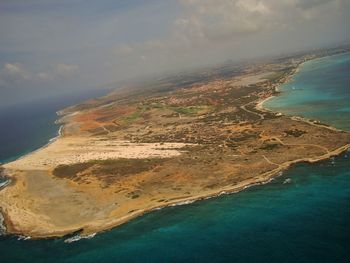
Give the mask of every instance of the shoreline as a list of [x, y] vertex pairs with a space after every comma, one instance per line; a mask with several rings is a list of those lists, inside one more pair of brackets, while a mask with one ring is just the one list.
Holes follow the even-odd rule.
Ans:
[[326, 55], [328, 56], [321, 57], [317, 57], [300, 63], [291, 73], [287, 75], [285, 81], [274, 87], [275, 91], [281, 93], [277, 95], [272, 95], [266, 98], [261, 99], [257, 100], [256, 104], [254, 108], [259, 111], [272, 113], [275, 114], [281, 114], [293, 120], [294, 120], [310, 124], [315, 126], [324, 128], [335, 131], [348, 132], [350, 132], [339, 128], [337, 128], [327, 124], [323, 123], [316, 119], [317, 120], [310, 119], [302, 116], [283, 114], [285, 113], [276, 112], [271, 109], [264, 107], [264, 103], [275, 98], [279, 96], [284, 92], [279, 89], [279, 87], [286, 84], [291, 81], [292, 81], [294, 76], [299, 73], [300, 69], [305, 63], [316, 60], [321, 59], [328, 57], [337, 56], [335, 55]]
[[0, 164], [1, 166], [17, 161], [22, 159], [39, 151], [46, 148], [59, 139], [62, 135], [62, 133], [61, 132], [64, 126], [65, 125], [60, 125], [59, 130], [58, 128], [57, 134], [56, 136], [50, 139], [49, 140], [47, 143], [33, 151], [27, 153], [19, 157], [4, 163], [2, 163]]
[[5, 165], [22, 159], [39, 151], [46, 148], [62, 137], [63, 133], [64, 125], [65, 127], [64, 122], [61, 122], [61, 121], [64, 117], [68, 117], [74, 114], [64, 114], [59, 112], [61, 111], [57, 111], [56, 113], [57, 117], [60, 117], [53, 123], [57, 124], [61, 124], [58, 129], [57, 132], [56, 136], [55, 136], [51, 138], [42, 146], [32, 151], [26, 153], [18, 157], [10, 158], [10, 160], [3, 163], [0, 163], [0, 167]]
[[[145, 214], [158, 210], [169, 207], [191, 204], [200, 201], [218, 197], [220, 196], [238, 193], [252, 187], [266, 184], [279, 177], [281, 172], [285, 171], [294, 165], [305, 162], [310, 164], [320, 162], [342, 154], [350, 149], [350, 144], [347, 144], [316, 158], [304, 158], [284, 163], [277, 168], [271, 171], [269, 171], [261, 175], [257, 178], [247, 181], [243, 181], [239, 183], [235, 187], [231, 188], [222, 189], [218, 192], [206, 195], [184, 199], [178, 200], [176, 202], [170, 203], [164, 205], [139, 212], [121, 220], [118, 224], [112, 225], [104, 230], [87, 232], [80, 236], [81, 238], [85, 238], [97, 233], [107, 231], [119, 226]], [[300, 63], [291, 73], [287, 75], [285, 81], [274, 87], [276, 91], [280, 92], [279, 87], [291, 81], [295, 75], [299, 72], [301, 67], [307, 62], [318, 59], [325, 58], [323, 57], [316, 57]], [[313, 125], [319, 126], [333, 130], [340, 131], [344, 131], [334, 127], [321, 125], [317, 124], [311, 120], [297, 116], [287, 116], [290, 118]], [[266, 111], [279, 114], [263, 107], [263, 103], [277, 96], [273, 95], [256, 102], [255, 108], [262, 111]]]
[[[130, 221], [146, 214], [165, 208], [185, 205], [222, 196], [223, 195], [228, 195], [238, 193], [255, 186], [264, 185], [272, 181], [282, 175], [281, 172], [285, 171], [294, 165], [302, 163], [308, 163], [310, 164], [320, 162], [342, 154], [350, 150], [350, 144], [347, 144], [321, 156], [313, 158], [303, 158], [283, 163], [278, 166], [280, 167], [262, 174], [254, 178], [243, 181], [237, 184], [236, 186], [224, 188], [214, 192], [196, 196], [190, 198], [186, 198], [158, 206], [152, 207], [148, 209], [138, 210], [101, 226], [87, 225], [86, 227], [79, 230], [67, 232], [63, 230], [59, 232], [53, 232], [49, 235], [41, 235], [31, 236], [24, 233], [17, 233], [11, 234], [11, 227], [12, 225], [6, 214], [1, 211], [2, 216], [4, 219], [4, 226], [6, 230], [5, 235], [12, 235], [20, 237], [24, 240], [32, 239], [33, 240], [57, 238], [72, 239], [77, 242], [81, 239], [88, 239], [99, 233], [109, 231]], [[73, 233], [78, 231], [80, 233], [76, 235]]]
[[[299, 73], [300, 69], [305, 63], [319, 58], [315, 58], [299, 63], [296, 67], [296, 68], [291, 71], [287, 76], [286, 74], [285, 81], [282, 83], [280, 83], [274, 87], [275, 92], [279, 92], [282, 93], [281, 89], [280, 91], [280, 86], [284, 85], [291, 81], [292, 81], [294, 76]], [[257, 110], [274, 113], [276, 114], [277, 113], [263, 106], [264, 103], [280, 95], [272, 95], [268, 97], [258, 101], [255, 107]]]
[[[184, 205], [203, 200], [214, 198], [222, 195], [238, 193], [253, 186], [267, 184], [279, 176], [281, 171], [288, 169], [295, 164], [304, 162], [313, 163], [328, 159], [341, 154], [350, 149], [350, 144], [346, 144], [323, 155], [312, 158], [303, 158], [279, 164], [277, 168], [259, 175], [254, 178], [239, 182], [234, 187], [227, 187], [214, 192], [205, 192], [202, 194], [188, 198], [181, 199], [158, 206], [137, 210], [123, 217], [117, 218], [114, 220], [99, 226], [96, 224], [86, 225], [78, 236], [82, 238], [87, 238], [96, 233], [106, 231], [128, 222], [147, 213], [164, 208], [174, 206]], [[36, 150], [20, 157], [16, 161], [28, 155], [32, 154], [46, 147], [61, 137], [64, 124], [62, 124], [59, 129], [56, 137], [50, 139], [48, 143]], [[299, 64], [291, 73], [287, 75], [285, 81], [277, 85], [275, 89], [286, 83], [292, 79], [294, 75], [298, 73], [298, 69], [308, 60]], [[257, 102], [255, 107], [261, 111], [265, 111], [277, 113], [263, 107], [263, 103], [276, 96], [272, 95]], [[292, 119], [296, 117], [298, 121], [305, 122], [311, 125], [321, 126], [322, 128], [337, 129], [330, 126], [329, 127], [317, 124], [309, 120], [296, 116], [287, 116]], [[62, 237], [62, 232], [66, 232], [63, 229], [61, 232], [51, 233], [50, 235], [36, 236], [32, 239], [49, 238]], [[7, 226], [7, 232], [11, 232], [11, 223], [6, 215], [3, 215], [5, 226]], [[56, 115], [60, 116], [62, 115], [58, 114]]]
[[[288, 162], [282, 164], [277, 168], [273, 170], [260, 175], [259, 177], [241, 182], [233, 188], [224, 188], [219, 191], [205, 195], [199, 195], [195, 197], [182, 199], [175, 202], [171, 202], [163, 205], [145, 210], [136, 211], [130, 215], [123, 218], [119, 218], [115, 224], [111, 224], [99, 230], [95, 230], [91, 231], [87, 230], [83, 230], [81, 235], [78, 236], [83, 239], [97, 233], [102, 232], [108, 231], [112, 229], [128, 222], [134, 219], [151, 212], [165, 208], [190, 204], [197, 202], [214, 198], [224, 195], [228, 195], [238, 193], [255, 186], [264, 185], [268, 183], [281, 176], [281, 172], [285, 171], [294, 165], [305, 162], [310, 164], [315, 163], [329, 159], [333, 157], [338, 156], [346, 152], [350, 149], [350, 144], [347, 144], [328, 153], [324, 155], [317, 158], [304, 158]], [[48, 238], [45, 235], [44, 238]], [[33, 239], [37, 239], [36, 237]]]

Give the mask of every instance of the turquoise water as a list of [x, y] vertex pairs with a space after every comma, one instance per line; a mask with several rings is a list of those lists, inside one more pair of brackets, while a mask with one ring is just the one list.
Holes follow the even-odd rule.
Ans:
[[[331, 160], [315, 165], [299, 165], [285, 173], [285, 177], [266, 185], [252, 188], [239, 194], [217, 198], [180, 207], [169, 208], [153, 212], [111, 231], [97, 235], [93, 239], [67, 244], [60, 239], [39, 241], [19, 241], [15, 238], [7, 238], [0, 241], [0, 252], [3, 262], [62, 262], [231, 262], [349, 262], [350, 240], [350, 182], [349, 159], [345, 155], [335, 159], [333, 166]], [[291, 184], [283, 184], [284, 178], [292, 178]]]
[[300, 71], [290, 82], [281, 87], [282, 95], [275, 98], [264, 103], [264, 106], [274, 111], [280, 112], [291, 115], [298, 115], [313, 119], [318, 119], [323, 122], [327, 123], [339, 128], [350, 130], [350, 105], [349, 101], [350, 95], [350, 53], [347, 53], [314, 60], [306, 62], [301, 66]]
[[[0, 262], [309, 262], [350, 262], [350, 152], [335, 158], [315, 164], [299, 164], [286, 171], [283, 176], [266, 185], [253, 187], [237, 194], [224, 196], [183, 206], [167, 208], [150, 213], [113, 230], [99, 234], [91, 239], [68, 244], [62, 239], [18, 241], [16, 237], [0, 237]], [[342, 55], [331, 58], [333, 62], [327, 60], [310, 62], [299, 73], [305, 76], [305, 83], [298, 74], [299, 84], [304, 84], [304, 89], [308, 88], [310, 78], [303, 71], [316, 66], [320, 69], [311, 71], [314, 77], [321, 77], [326, 70], [330, 76], [333, 69], [338, 77], [342, 74], [333, 66], [350, 55]], [[350, 100], [350, 94], [343, 91], [347, 88], [338, 89], [340, 84], [336, 85], [329, 83], [335, 90], [328, 89], [327, 96], [330, 100]], [[338, 121], [332, 120], [337, 127], [348, 129], [349, 123], [343, 115], [349, 113], [345, 110], [335, 112]], [[325, 108], [318, 107], [317, 111], [320, 119], [324, 118], [323, 112], [332, 114], [334, 108], [325, 99], [323, 104]], [[308, 101], [301, 102], [305, 109], [314, 108], [306, 106], [315, 102], [308, 95]], [[348, 85], [349, 71], [343, 71], [345, 81], [342, 85]], [[320, 96], [314, 97], [318, 106], [324, 90], [319, 90]], [[287, 102], [291, 92], [287, 92], [282, 95]], [[285, 178], [291, 178], [291, 183], [283, 184]], [[291, 94], [292, 103], [300, 102]], [[293, 104], [289, 103], [288, 108], [296, 110]], [[276, 103], [280, 103], [281, 97], [276, 99]], [[300, 94], [300, 101], [305, 99]]]

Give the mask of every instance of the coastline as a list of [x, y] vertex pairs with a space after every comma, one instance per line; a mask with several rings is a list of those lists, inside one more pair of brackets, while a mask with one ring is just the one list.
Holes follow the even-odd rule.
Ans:
[[[232, 188], [225, 188], [218, 192], [206, 195], [196, 197], [192, 198], [184, 199], [148, 210], [142, 211], [140, 213], [130, 216], [130, 218], [127, 218], [118, 224], [106, 229], [107, 230], [116, 227], [144, 214], [147, 213], [164, 208], [173, 206], [190, 204], [199, 201], [217, 197], [225, 194], [232, 194], [237, 193], [254, 186], [267, 184], [279, 176], [280, 173], [288, 169], [293, 165], [300, 163], [306, 162], [311, 164], [325, 160], [342, 154], [350, 149], [350, 144], [347, 144], [332, 151], [324, 155], [317, 158], [304, 158], [284, 163], [274, 170], [268, 172], [259, 176], [259, 177], [252, 180], [247, 181], [243, 181], [236, 186]], [[318, 57], [310, 59], [300, 63], [291, 73], [287, 75], [285, 81], [274, 87], [275, 91], [280, 92], [279, 86], [284, 85], [292, 80], [295, 75], [299, 73], [301, 67], [307, 62], [318, 59], [321, 59], [329, 56], [323, 57]], [[291, 119], [306, 123], [320, 127], [325, 128], [336, 131], [344, 131], [334, 127], [321, 125], [313, 121], [303, 117], [295, 116], [289, 116]], [[273, 99], [277, 95], [273, 95], [268, 97], [261, 100], [257, 101], [255, 108], [261, 111], [265, 111], [277, 114], [279, 114], [267, 108], [263, 107], [263, 104], [267, 101]], [[88, 232], [87, 235], [93, 234], [96, 232]]]
[[[294, 76], [299, 73], [301, 69], [305, 64], [305, 63], [320, 59], [324, 59], [325, 58], [339, 55], [340, 54], [336, 54], [334, 55], [330, 55], [309, 59], [305, 61], [300, 63], [291, 73], [287, 75], [284, 82], [277, 85], [274, 88], [276, 92], [282, 93], [284, 92], [280, 90], [280, 86], [284, 85], [293, 80]], [[327, 128], [327, 129], [335, 131], [348, 132], [348, 131], [337, 128], [327, 124], [322, 123], [318, 120], [315, 120], [307, 118], [302, 116], [286, 115], [288, 117], [293, 120], [299, 121], [313, 125], [318, 127]], [[283, 114], [274, 111], [266, 107], [264, 107], [264, 104], [268, 101], [273, 99], [276, 97], [280, 96], [282, 94], [278, 94], [276, 95], [272, 95], [266, 98], [261, 99], [257, 101], [255, 106], [254, 108], [259, 111], [272, 113], [275, 114]], [[344, 53], [348, 53], [350, 52], [346, 52]]]
[[[144, 210], [136, 211], [128, 216], [123, 218], [119, 218], [114, 222], [112, 222], [104, 227], [97, 229], [92, 228], [91, 230], [87, 228], [83, 230], [80, 236], [82, 238], [87, 238], [99, 232], [107, 231], [126, 223], [136, 218], [153, 211], [162, 209], [168, 207], [178, 206], [185, 205], [200, 201], [218, 197], [224, 195], [235, 194], [254, 186], [263, 185], [268, 183], [280, 176], [280, 173], [287, 170], [293, 165], [304, 162], [309, 163], [316, 163], [321, 161], [326, 160], [332, 157], [340, 155], [350, 149], [350, 143], [331, 152], [317, 158], [304, 158], [288, 162], [282, 164], [277, 168], [273, 170], [260, 175], [260, 176], [250, 180], [239, 182], [235, 187], [225, 188], [215, 192], [203, 195], [199, 195], [195, 197], [186, 198], [155, 207]], [[44, 239], [48, 236], [43, 236]]]
[[56, 114], [58, 118], [57, 120], [56, 118], [55, 124], [61, 124], [58, 128], [56, 136], [55, 136], [51, 138], [42, 146], [30, 152], [28, 152], [16, 158], [15, 158], [3, 163], [0, 163], [0, 167], [5, 165], [22, 159], [26, 157], [36, 153], [46, 148], [52, 144], [63, 136], [63, 130], [65, 126], [64, 124], [66, 120], [63, 119], [65, 118], [69, 118], [69, 117], [74, 115], [76, 113], [64, 113], [61, 111], [57, 111]]
[[37, 149], [33, 151], [23, 155], [19, 157], [18, 158], [2, 164], [3, 165], [16, 161], [20, 160], [28, 156], [40, 151], [41, 150], [46, 148], [56, 141], [62, 136], [61, 132], [64, 126], [65, 125], [61, 125], [58, 130], [57, 134], [58, 135], [50, 139], [49, 140], [46, 144]]
[[[307, 163], [316, 163], [344, 153], [350, 149], [350, 144], [347, 144], [319, 157], [313, 158], [303, 158], [284, 163], [274, 170], [269, 171], [251, 179], [243, 181], [232, 187], [223, 188], [218, 191], [203, 194], [188, 198], [179, 199], [175, 201], [141, 210], [137, 210], [126, 216], [110, 221], [106, 224], [102, 225], [88, 225], [83, 228], [79, 234], [73, 236], [73, 241], [77, 241], [81, 239], [88, 239], [101, 232], [105, 232], [128, 222], [145, 214], [168, 207], [185, 205], [200, 201], [218, 197], [223, 195], [234, 194], [255, 186], [267, 184], [281, 175], [281, 172], [285, 171], [295, 164], [306, 162]], [[15, 233], [15, 236], [26, 237], [22, 240], [33, 239], [60, 238], [60, 237], [64, 238], [79, 230], [53, 232], [49, 235], [38, 235], [34, 236], [26, 235], [26, 233], [16, 233], [14, 232], [13, 225], [4, 211], [0, 211], [3, 217], [4, 226], [6, 230], [6, 234]]]
[[[203, 195], [199, 195], [188, 198], [181, 199], [171, 202], [142, 210], [135, 211], [124, 217], [119, 218], [104, 225], [87, 225], [82, 232], [82, 238], [89, 237], [97, 232], [104, 231], [114, 228], [146, 213], [156, 210], [171, 206], [184, 205], [198, 201], [216, 197], [225, 194], [231, 194], [239, 192], [253, 186], [265, 184], [278, 177], [280, 172], [286, 170], [292, 165], [302, 162], [307, 162], [312, 163], [324, 160], [340, 154], [346, 151], [350, 148], [350, 144], [347, 144], [317, 158], [304, 158], [280, 164], [278, 168], [275, 169], [262, 174], [252, 179], [239, 182], [238, 184], [232, 187], [223, 188], [219, 191], [203, 193]], [[62, 135], [62, 129], [64, 128], [64, 124], [62, 124], [58, 132], [58, 136], [54, 137], [44, 146], [28, 154], [32, 154], [49, 145], [53, 142], [59, 139]], [[255, 107], [259, 110], [273, 112], [263, 107], [263, 103], [275, 96], [270, 96], [257, 103]], [[287, 83], [294, 75], [298, 73], [298, 69], [304, 62], [299, 64], [297, 68], [289, 75], [287, 76], [285, 81], [281, 85]], [[304, 119], [296, 119], [299, 121], [325, 128], [331, 129], [334, 127], [326, 127]], [[33, 237], [36, 238], [60, 237], [62, 233], [56, 232], [49, 236], [46, 235]], [[5, 214], [4, 219], [5, 223], [8, 228], [8, 232], [11, 232], [11, 223]], [[292, 116], [289, 118], [301, 118], [296, 116]], [[26, 155], [19, 157], [19, 159], [26, 157]]]
[[[150, 212], [168, 207], [184, 205], [225, 195], [238, 193], [254, 186], [267, 184], [268, 183], [280, 176], [281, 172], [285, 171], [294, 165], [305, 162], [310, 164], [320, 162], [342, 154], [350, 149], [350, 143], [329, 152], [316, 158], [303, 158], [284, 163], [274, 170], [267, 172], [254, 179], [240, 182], [235, 187], [229, 188], [224, 188], [217, 192], [201, 196], [186, 198], [146, 210], [140, 211], [133, 214], [126, 218], [118, 219], [119, 222], [110, 226], [105, 229], [100, 231], [107, 231], [115, 227], [117, 227], [131, 220]], [[299, 72], [301, 67], [307, 62], [326, 57], [330, 57], [328, 56], [312, 58], [300, 63], [291, 73], [287, 75], [285, 81], [274, 87], [275, 91], [280, 92], [279, 87], [291, 81], [295, 75]], [[340, 131], [347, 132], [331, 126], [326, 126], [318, 124], [313, 121], [303, 117], [295, 116], [289, 116], [291, 119], [336, 131]], [[263, 104], [267, 101], [277, 96], [273, 95], [257, 101], [255, 107], [257, 110], [269, 112], [276, 114], [279, 114], [263, 107]], [[85, 238], [95, 234], [99, 231], [92, 231], [84, 230], [80, 238]]]
[[[299, 73], [299, 72], [301, 68], [304, 64], [313, 60], [319, 59], [324, 57], [317, 57], [315, 58], [309, 59], [300, 63], [286, 76], [284, 81], [281, 83], [279, 83], [272, 88], [275, 90], [273, 91], [281, 93], [280, 86], [284, 85], [293, 80], [294, 76]], [[268, 97], [261, 99], [256, 102], [255, 109], [260, 110], [258, 111], [268, 112], [272, 113], [277, 114], [277, 113], [263, 106], [263, 104], [272, 99], [280, 95], [272, 95]]]

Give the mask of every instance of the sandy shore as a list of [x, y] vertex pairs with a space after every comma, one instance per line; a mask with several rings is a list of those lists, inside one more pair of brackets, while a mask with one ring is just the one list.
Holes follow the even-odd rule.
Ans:
[[269, 97], [259, 101], [256, 105], [256, 109], [263, 111], [269, 111], [269, 110], [263, 107], [263, 104], [272, 99], [276, 97], [277, 96], [271, 96]]
[[[309, 119], [304, 117], [298, 116], [290, 116], [291, 119], [307, 123], [311, 125], [312, 125], [325, 128], [336, 131], [344, 131], [341, 129], [339, 129], [329, 125], [325, 125], [317, 121]], [[279, 114], [265, 107], [264, 106], [265, 103], [270, 100], [274, 99], [277, 96], [273, 95], [268, 97], [257, 101], [255, 108], [260, 111], [266, 112], [270, 112], [275, 114]], [[301, 68], [305, 63], [311, 61], [309, 60], [303, 62], [299, 64], [297, 68], [292, 71], [292, 73], [288, 75], [283, 83], [281, 83], [275, 87], [276, 91], [280, 92], [280, 91], [279, 87], [286, 84], [291, 81], [296, 74], [298, 74]], [[316, 58], [314, 59], [318, 59], [320, 58]], [[313, 59], [312, 59], [310, 60], [315, 60]]]
[[18, 169], [18, 167], [23, 170], [44, 170], [51, 169], [58, 165], [67, 165], [77, 163], [82, 163], [94, 160], [106, 160], [122, 158], [134, 158], [138, 159], [151, 158], [168, 158], [181, 155], [181, 148], [190, 145], [181, 143], [132, 143], [127, 141], [111, 140], [106, 141], [105, 138], [95, 137], [60, 137], [43, 147], [12, 162], [3, 165], [4, 168], [9, 169]]

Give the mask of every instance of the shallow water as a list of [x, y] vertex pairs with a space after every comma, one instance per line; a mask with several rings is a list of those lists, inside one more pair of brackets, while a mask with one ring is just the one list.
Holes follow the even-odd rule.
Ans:
[[[256, 186], [239, 193], [220, 197], [187, 205], [167, 208], [147, 214], [113, 230], [97, 235], [93, 238], [68, 244], [62, 239], [18, 241], [16, 237], [0, 237], [0, 262], [214, 262], [350, 262], [350, 153], [346, 153], [333, 159], [313, 164], [299, 164], [286, 171], [283, 176], [263, 186]], [[302, 95], [298, 95], [302, 103], [290, 91], [277, 98], [277, 104], [284, 100], [283, 105], [294, 111], [285, 110], [284, 113], [294, 113], [298, 103], [306, 110], [305, 116], [310, 117], [310, 112], [320, 119], [327, 120], [323, 113], [330, 114], [336, 109], [326, 98], [321, 105], [319, 97], [309, 96], [306, 102]], [[310, 75], [304, 73], [304, 69], [308, 72], [312, 68], [320, 68], [311, 70], [314, 77], [318, 78], [326, 72], [332, 76], [332, 69], [339, 78], [338, 68], [333, 66], [350, 55], [346, 54], [330, 58], [333, 62], [316, 60], [308, 63], [295, 78], [301, 83], [304, 75], [304, 89], [309, 86]], [[342, 111], [336, 110], [337, 118], [332, 118], [332, 124], [340, 128], [348, 129], [350, 126], [347, 112], [342, 105]], [[338, 101], [350, 99], [349, 93], [328, 90], [327, 98]], [[339, 85], [333, 85], [329, 76], [329, 86], [339, 89]], [[314, 102], [319, 106], [316, 110], [311, 110]], [[284, 183], [287, 178], [291, 179], [290, 183]], [[287, 102], [290, 95], [292, 103]], [[348, 76], [348, 71], [342, 72]], [[332, 98], [332, 93], [336, 98]]]
[[350, 95], [350, 52], [343, 54], [337, 55], [309, 61], [302, 65], [298, 74], [293, 77], [293, 80], [281, 87], [282, 95], [265, 102], [264, 106], [274, 111], [284, 113], [290, 115], [295, 115], [302, 116], [313, 119], [317, 119], [323, 122], [345, 130], [350, 130], [350, 105], [349, 101]]

